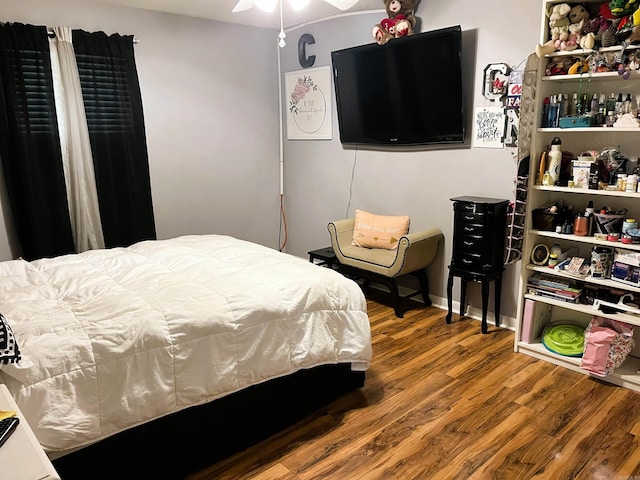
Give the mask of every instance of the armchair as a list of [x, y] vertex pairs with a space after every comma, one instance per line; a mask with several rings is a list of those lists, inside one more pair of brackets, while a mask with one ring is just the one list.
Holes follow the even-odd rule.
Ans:
[[[402, 318], [401, 304], [403, 300], [422, 294], [425, 305], [432, 305], [428, 293], [428, 278], [425, 270], [432, 262], [437, 254], [439, 243], [444, 237], [440, 229], [434, 228], [419, 232], [409, 233], [400, 237], [397, 249], [391, 250], [380, 248], [366, 248], [352, 244], [355, 218], [350, 218], [331, 222], [328, 225], [332, 247], [339, 263], [338, 269], [343, 272], [365, 280], [379, 282], [388, 288], [394, 300], [394, 310], [397, 317]], [[400, 295], [398, 287], [397, 279], [410, 274], [418, 278], [420, 288], [404, 295]]]

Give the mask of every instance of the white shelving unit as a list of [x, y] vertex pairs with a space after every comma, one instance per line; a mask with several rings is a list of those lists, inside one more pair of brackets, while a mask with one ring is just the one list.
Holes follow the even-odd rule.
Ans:
[[[536, 271], [563, 278], [569, 276], [546, 266], [534, 266], [530, 261], [531, 252], [537, 244], [560, 244], [563, 249], [578, 248], [580, 257], [589, 258], [593, 246], [619, 247], [628, 250], [640, 251], [640, 245], [598, 240], [591, 236], [579, 236], [532, 229], [532, 210], [556, 199], [561, 199], [573, 205], [576, 211], [583, 210], [591, 199], [596, 209], [605, 205], [615, 209], [627, 208], [630, 217], [640, 218], [640, 193], [615, 191], [582, 189], [556, 186], [544, 186], [536, 184], [540, 158], [555, 136], [561, 137], [563, 151], [569, 151], [577, 155], [582, 152], [618, 146], [624, 155], [634, 160], [640, 157], [640, 128], [590, 127], [585, 128], [539, 128], [534, 131], [531, 144], [526, 229], [520, 283], [520, 291], [517, 316], [520, 320], [516, 330], [515, 350], [539, 359], [582, 373], [590, 374], [580, 367], [580, 358], [558, 355], [545, 348], [540, 339], [541, 331], [535, 331], [531, 342], [520, 341], [522, 337], [524, 305], [527, 299], [551, 306], [551, 321], [569, 320], [586, 325], [593, 315], [612, 318], [640, 327], [640, 316], [625, 313], [610, 315], [597, 310], [591, 305], [565, 302], [527, 293], [527, 279]], [[628, 93], [640, 103], [640, 74], [634, 71], [627, 81], [616, 72], [570, 75], [545, 76], [545, 68], [549, 59], [541, 58], [539, 62], [536, 95], [536, 113], [537, 125], [541, 125], [543, 99], [554, 94], [578, 91], [592, 95], [596, 93], [622, 93], [624, 97]], [[603, 380], [640, 392], [640, 328], [636, 328], [636, 343], [639, 344], [622, 366]], [[640, 288], [613, 280], [588, 277], [578, 280], [587, 284], [618, 289], [640, 295]], [[544, 13], [554, 5], [563, 2], [556, 0], [542, 0], [542, 8], [540, 44], [546, 43], [548, 35], [548, 21]], [[577, 56], [588, 55], [591, 51], [575, 50], [571, 52], [557, 52], [548, 56], [567, 55]], [[567, 2], [572, 6], [580, 3], [601, 4], [603, 0], [589, 0], [585, 2]], [[618, 50], [622, 47], [608, 47], [608, 51]]]

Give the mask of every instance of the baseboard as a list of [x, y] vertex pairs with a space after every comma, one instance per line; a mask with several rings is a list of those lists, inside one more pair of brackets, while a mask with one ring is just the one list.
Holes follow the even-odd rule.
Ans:
[[[500, 327], [515, 331], [517, 323], [515, 318], [502, 315], [500, 317]], [[482, 309], [471, 306], [467, 306], [467, 309], [465, 313], [465, 317], [480, 321], [482, 318]], [[447, 299], [442, 297], [438, 297], [431, 294], [430, 297], [432, 301], [432, 306], [448, 311]], [[454, 313], [458, 313], [460, 310], [460, 303], [457, 301], [452, 301], [452, 309]], [[488, 311], [488, 324], [494, 324], [494, 311]]]
[[[502, 315], [500, 317], [500, 327], [515, 331], [517, 323], [515, 318]], [[448, 311], [447, 298], [437, 296], [430, 294], [429, 296], [432, 302], [432, 306], [444, 310]], [[477, 308], [472, 306], [468, 306], [464, 316], [481, 322], [482, 316], [482, 312], [481, 308]], [[385, 286], [372, 282], [368, 287], [382, 290], [380, 291], [388, 292]], [[460, 302], [454, 300], [452, 303], [452, 309], [454, 313], [458, 313], [460, 309]], [[494, 324], [494, 311], [488, 311], [488, 324]], [[399, 285], [399, 293], [403, 295], [411, 291], [409, 288]], [[421, 295], [417, 295], [411, 299], [416, 302], [424, 304]]]

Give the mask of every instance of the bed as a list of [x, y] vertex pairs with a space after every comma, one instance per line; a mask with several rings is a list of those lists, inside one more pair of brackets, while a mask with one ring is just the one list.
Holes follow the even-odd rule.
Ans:
[[[0, 382], [6, 384], [45, 450], [64, 478], [137, 478], [151, 476], [155, 468], [165, 478], [177, 478], [263, 438], [343, 392], [361, 386], [371, 359], [371, 339], [365, 299], [358, 284], [334, 271], [272, 249], [224, 235], [190, 235], [167, 240], [141, 242], [127, 248], [108, 249], [33, 261], [14, 260], [0, 263], [0, 311], [16, 339], [21, 361], [0, 366]], [[124, 469], [126, 457], [135, 464]], [[171, 462], [161, 455], [171, 451]]]

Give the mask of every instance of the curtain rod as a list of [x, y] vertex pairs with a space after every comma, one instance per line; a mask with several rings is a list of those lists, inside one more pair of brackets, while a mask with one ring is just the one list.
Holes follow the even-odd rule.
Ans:
[[[47, 31], [48, 35], [50, 38], [54, 38], [56, 35], [55, 36], [55, 32], [52, 28], [48, 27], [47, 26]], [[134, 37], [133, 42], [135, 44], [139, 43], [139, 40]]]

